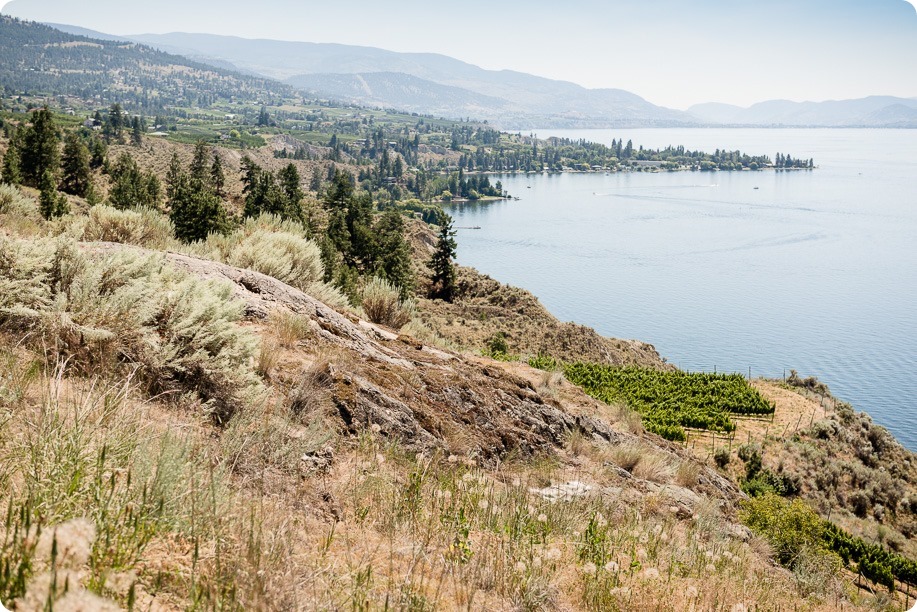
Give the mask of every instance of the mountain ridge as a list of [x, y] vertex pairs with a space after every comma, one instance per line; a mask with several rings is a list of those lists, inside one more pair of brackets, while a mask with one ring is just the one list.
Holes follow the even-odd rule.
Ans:
[[489, 121], [505, 129], [562, 128], [731, 127], [860, 127], [917, 128], [917, 98], [874, 96], [851, 100], [804, 101], [766, 100], [747, 107], [718, 103], [696, 104], [684, 111], [660, 107], [629, 91], [618, 89], [589, 89], [568, 81], [555, 80], [512, 70], [490, 70], [438, 53], [406, 53], [366, 46], [278, 40], [180, 32], [115, 36], [63, 24], [48, 24], [62, 31], [103, 40], [136, 42], [204, 64], [250, 76], [273, 79], [315, 95], [344, 102], [459, 119], [469, 117]]
[[917, 127], [917, 100], [913, 99], [877, 95], [863, 98], [843, 100], [807, 101], [799, 102], [779, 99], [763, 101], [748, 107], [719, 103], [705, 103], [692, 106], [687, 111], [703, 121], [728, 125], [790, 127]]
[[[398, 107], [397, 100], [380, 100], [371, 96], [361, 96], [351, 83], [344, 85], [340, 76], [323, 78], [331, 83], [323, 83], [314, 75], [371, 74], [388, 74], [389, 83], [382, 83], [379, 77], [373, 77], [382, 90], [400, 91], [407, 76], [438, 85], [466, 90], [463, 99], [481, 101], [480, 95], [492, 98], [476, 118], [493, 121], [508, 129], [521, 129], [547, 125], [545, 121], [558, 127], [684, 127], [697, 125], [697, 120], [684, 112], [654, 105], [636, 94], [618, 89], [588, 89], [571, 82], [559, 81], [511, 70], [487, 70], [451, 57], [434, 53], [402, 53], [378, 48], [328, 43], [313, 43], [174, 32], [167, 34], [133, 34], [124, 38], [171, 53], [180, 54], [201, 62], [224, 67], [228, 64], [238, 71], [284, 81], [292, 86], [305, 81], [313, 92], [362, 104]], [[468, 117], [467, 102], [454, 107], [419, 106], [413, 111], [456, 118]]]

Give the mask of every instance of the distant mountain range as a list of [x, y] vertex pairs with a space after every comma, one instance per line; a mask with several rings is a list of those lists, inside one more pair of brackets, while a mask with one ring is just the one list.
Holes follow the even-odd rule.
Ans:
[[[507, 70], [497, 71], [487, 70], [443, 55], [414, 53], [399, 53], [371, 47], [251, 39], [204, 34], [171, 33], [162, 35], [148, 34], [119, 37], [204, 63], [280, 80], [317, 95], [354, 103], [400, 109], [454, 118], [469, 117], [488, 120], [508, 129], [524, 129], [534, 127], [673, 127], [698, 125], [698, 120], [684, 112], [657, 106], [632, 93], [616, 89], [590, 90], [575, 84]], [[53, 24], [62, 30], [98, 38], [99, 34], [89, 34], [85, 29]]]
[[866, 98], [851, 100], [816, 102], [797, 102], [778, 100], [762, 102], [746, 108], [726, 104], [712, 103], [695, 105], [688, 109], [689, 113], [708, 123], [728, 125], [773, 127], [878, 127], [917, 128], [917, 99], [882, 96], [872, 96]]
[[153, 112], [165, 106], [197, 104], [219, 98], [253, 102], [294, 96], [298, 93], [290, 86], [265, 77], [239, 74], [118, 38], [83, 30], [74, 34], [33, 22], [23, 21], [0, 14], [0, 92], [40, 95], [72, 95], [96, 100], [101, 106], [116, 102], [141, 107]]
[[575, 84], [508, 70], [490, 71], [440, 54], [402, 53], [369, 47], [336, 44], [257, 40], [226, 36], [186, 33], [146, 34], [117, 37], [67, 25], [50, 24], [64, 31], [95, 38], [137, 42], [211, 66], [279, 80], [315, 96], [363, 105], [389, 108], [453, 118], [469, 117], [489, 121], [505, 129], [612, 127], [697, 127], [715, 125], [777, 127], [917, 127], [917, 99], [876, 96], [857, 100], [815, 102], [767, 101], [748, 108], [716, 103], [694, 105], [685, 112], [657, 106], [630, 92], [618, 89], [588, 89]]

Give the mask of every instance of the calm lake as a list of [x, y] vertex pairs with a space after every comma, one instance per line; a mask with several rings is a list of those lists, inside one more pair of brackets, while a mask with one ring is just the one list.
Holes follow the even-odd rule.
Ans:
[[592, 326], [604, 335], [645, 340], [683, 370], [736, 371], [779, 378], [792, 368], [828, 383], [834, 393], [869, 413], [911, 449], [917, 450], [917, 130], [652, 129], [648, 130], [536, 130], [536, 135], [581, 138], [609, 144], [615, 138], [654, 148], [672, 144], [700, 150], [739, 149], [750, 154], [788, 153], [794, 157], [814, 158], [818, 168], [813, 171], [639, 173], [500, 176], [505, 189], [522, 200], [450, 207], [456, 226], [482, 226], [478, 230], [458, 229], [458, 260], [507, 283], [531, 290], [556, 317]]

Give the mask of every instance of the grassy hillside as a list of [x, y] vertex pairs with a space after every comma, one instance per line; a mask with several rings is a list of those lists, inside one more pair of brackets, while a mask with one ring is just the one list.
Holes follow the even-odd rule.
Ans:
[[[844, 566], [824, 542], [815, 510], [766, 497], [750, 506], [740, 488], [744, 474], [718, 470], [712, 456], [647, 433], [629, 405], [596, 402], [557, 373], [444, 348], [412, 334], [439, 335], [432, 317], [395, 331], [368, 323], [348, 307], [336, 311], [295, 287], [311, 287], [305, 269], [321, 278], [316, 248], [301, 242], [302, 272], [283, 281], [222, 262], [224, 250], [176, 243], [162, 214], [74, 204], [72, 214], [50, 222], [42, 220], [30, 190], [0, 187], [0, 472], [8, 512], [4, 527], [0, 600], [19, 609], [67, 605], [177, 608], [376, 608], [394, 604], [403, 609], [655, 609], [669, 607], [728, 610], [766, 607], [829, 610], [901, 606], [907, 589], [898, 581], [894, 594]], [[238, 243], [263, 254], [244, 265], [256, 270], [284, 260], [274, 240], [293, 226], [266, 224], [271, 230]], [[776, 526], [799, 519], [808, 546], [785, 549]], [[519, 308], [498, 298], [491, 313]]]

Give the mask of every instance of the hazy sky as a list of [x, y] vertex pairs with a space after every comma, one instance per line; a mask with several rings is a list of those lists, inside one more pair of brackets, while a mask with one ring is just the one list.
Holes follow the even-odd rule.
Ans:
[[697, 102], [716, 101], [745, 105], [768, 99], [819, 100], [861, 97], [876, 94], [917, 97], [917, 9], [906, 0], [603, 0], [513, 0], [509, 1], [461, 0], [256, 0], [83, 0], [0, 0], [3, 13], [36, 20], [72, 24], [114, 34], [202, 32], [258, 38], [357, 44], [402, 51], [442, 53], [490, 69], [511, 69], [572, 81], [588, 87], [615, 87], [632, 91], [658, 104], [680, 109]]

